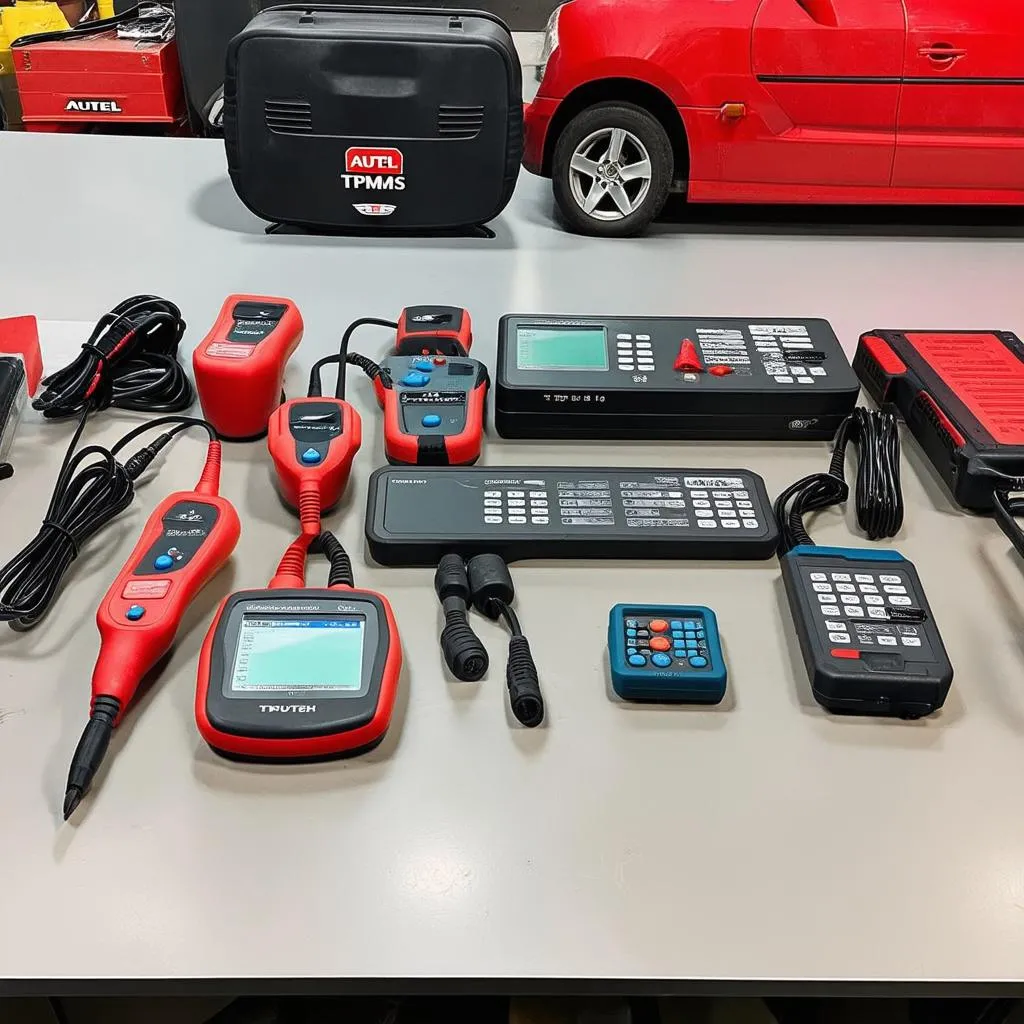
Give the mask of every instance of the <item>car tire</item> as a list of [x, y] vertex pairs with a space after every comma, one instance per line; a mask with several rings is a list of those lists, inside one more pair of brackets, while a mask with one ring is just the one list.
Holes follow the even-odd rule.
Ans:
[[[578, 233], [602, 237], [631, 237], [642, 233], [661, 212], [667, 200], [673, 179], [674, 159], [670, 139], [662, 124], [646, 110], [633, 104], [606, 102], [587, 108], [570, 121], [557, 140], [552, 161], [552, 185], [558, 209], [570, 228]], [[601, 160], [611, 155], [613, 141], [619, 145], [618, 161]], [[645, 158], [649, 168], [649, 178], [643, 179]]]

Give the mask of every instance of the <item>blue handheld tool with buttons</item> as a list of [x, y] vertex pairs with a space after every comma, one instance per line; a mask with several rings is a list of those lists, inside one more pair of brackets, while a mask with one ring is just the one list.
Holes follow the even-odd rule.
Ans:
[[711, 609], [703, 606], [673, 606], [618, 604], [610, 611], [608, 641], [612, 685], [617, 695], [624, 700], [672, 703], [720, 703], [726, 692], [727, 672], [720, 641], [716, 616]]

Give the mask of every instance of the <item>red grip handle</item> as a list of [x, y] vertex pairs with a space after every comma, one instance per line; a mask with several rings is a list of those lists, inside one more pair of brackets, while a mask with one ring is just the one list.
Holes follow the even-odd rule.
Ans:
[[[488, 382], [483, 379], [467, 396], [465, 425], [459, 433], [443, 436], [448, 465], [467, 465], [477, 462], [482, 450], [486, 401]], [[385, 452], [390, 463], [414, 465], [420, 464], [418, 435], [404, 431], [401, 423], [399, 394], [393, 389], [383, 389]]]
[[[205, 416], [221, 436], [230, 439], [248, 439], [260, 436], [266, 431], [268, 418], [280, 402], [286, 363], [301, 341], [304, 325], [297, 306], [287, 298], [235, 294], [227, 298], [214, 325], [192, 355], [197, 388]], [[277, 318], [275, 326], [273, 319], [259, 320], [261, 311]]]
[[[109, 696], [119, 699], [123, 713], [143, 677], [170, 648], [182, 618], [194, 597], [231, 556], [240, 534], [240, 520], [232, 504], [222, 497], [192, 491], [170, 494], [153, 511], [131, 555], [100, 604], [96, 617], [102, 643], [92, 678], [92, 697]], [[168, 558], [172, 565], [161, 570]]]

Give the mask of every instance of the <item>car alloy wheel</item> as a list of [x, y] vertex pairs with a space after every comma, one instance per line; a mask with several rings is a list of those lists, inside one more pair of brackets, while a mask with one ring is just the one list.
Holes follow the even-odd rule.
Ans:
[[574, 150], [570, 163], [569, 184], [574, 201], [587, 216], [606, 222], [620, 221], [637, 211], [647, 199], [652, 180], [652, 163], [647, 149], [637, 136], [623, 127], [601, 128], [586, 137]]

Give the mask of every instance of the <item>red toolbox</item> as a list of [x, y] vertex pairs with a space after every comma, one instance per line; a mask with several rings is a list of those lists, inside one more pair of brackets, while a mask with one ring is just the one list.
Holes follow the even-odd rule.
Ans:
[[174, 123], [184, 116], [184, 96], [175, 41], [149, 42], [118, 38], [115, 29], [98, 35], [29, 44], [13, 50], [16, 77], [26, 129], [57, 125], [111, 123]]

